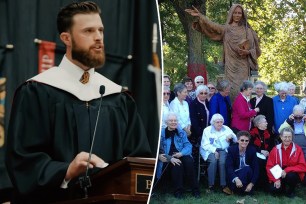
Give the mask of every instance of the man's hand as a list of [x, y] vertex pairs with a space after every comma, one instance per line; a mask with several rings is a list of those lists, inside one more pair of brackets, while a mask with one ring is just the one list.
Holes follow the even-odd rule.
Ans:
[[172, 157], [170, 161], [174, 166], [176, 165], [180, 166], [181, 162], [179, 159]]
[[[70, 180], [78, 176], [86, 171], [87, 163], [89, 157], [89, 153], [85, 152], [80, 152], [69, 165], [68, 169], [66, 173], [65, 180]], [[97, 167], [102, 168], [108, 166], [108, 163], [104, 162], [104, 160], [103, 160], [94, 154], [92, 154], [89, 163], [89, 168]]]

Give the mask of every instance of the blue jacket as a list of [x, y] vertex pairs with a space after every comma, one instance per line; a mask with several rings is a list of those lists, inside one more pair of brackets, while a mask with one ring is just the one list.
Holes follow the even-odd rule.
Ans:
[[[235, 170], [239, 168], [240, 164], [240, 159], [238, 143], [234, 145], [229, 147], [228, 150], [228, 154], [226, 160], [226, 174], [228, 181], [228, 182], [232, 182], [233, 178], [237, 177]], [[259, 166], [257, 157], [256, 152], [256, 148], [252, 145], [249, 144], [246, 149], [245, 156], [245, 160], [246, 164], [250, 166], [253, 171], [253, 177], [248, 181], [254, 184], [257, 182], [259, 175]]]
[[[187, 136], [186, 132], [179, 128], [178, 129], [178, 135], [176, 134], [174, 138], [174, 144], [176, 148], [183, 156], [187, 156], [190, 155], [191, 157], [192, 150], [192, 146], [187, 137]], [[163, 128], [161, 132], [160, 145], [163, 146], [159, 148], [162, 149], [163, 149], [164, 153], [167, 154], [169, 153], [171, 145], [171, 138], [165, 138], [165, 128]], [[159, 179], [161, 175], [162, 171], [163, 164], [164, 163], [159, 160], [158, 161], [156, 169], [156, 177]]]
[[[232, 116], [228, 114], [231, 113], [231, 105], [230, 98], [229, 96], [223, 97], [219, 92], [215, 94], [214, 94], [209, 103], [210, 107], [209, 108], [210, 113], [209, 114], [209, 120], [211, 120], [211, 118], [214, 114], [218, 113], [222, 115], [224, 119], [224, 125], [230, 127], [231, 123], [230, 119], [231, 117]], [[228, 112], [226, 102], [227, 101], [230, 107], [230, 109]]]

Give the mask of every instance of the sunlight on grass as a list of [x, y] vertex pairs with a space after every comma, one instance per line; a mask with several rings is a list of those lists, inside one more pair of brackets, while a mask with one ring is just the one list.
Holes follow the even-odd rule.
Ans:
[[275, 197], [271, 196], [268, 192], [258, 191], [255, 192], [254, 196], [246, 196], [230, 195], [226, 195], [220, 191], [221, 192], [210, 193], [206, 193], [206, 188], [201, 187], [201, 198], [197, 199], [193, 198], [190, 193], [185, 193], [184, 199], [179, 200], [175, 198], [172, 194], [163, 192], [157, 190], [155, 194], [151, 195], [150, 204], [208, 204], [236, 204], [238, 200], [240, 201], [244, 199], [244, 204], [299, 204], [306, 203], [306, 187], [298, 187], [296, 191], [296, 198], [288, 198], [284, 196]]

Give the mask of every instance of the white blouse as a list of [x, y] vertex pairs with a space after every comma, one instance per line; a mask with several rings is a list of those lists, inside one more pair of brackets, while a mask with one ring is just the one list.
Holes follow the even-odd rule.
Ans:
[[170, 109], [177, 114], [178, 124], [182, 129], [190, 125], [191, 125], [189, 110], [189, 106], [187, 102], [184, 99], [181, 104], [177, 97], [175, 99], [171, 101], [170, 105]]

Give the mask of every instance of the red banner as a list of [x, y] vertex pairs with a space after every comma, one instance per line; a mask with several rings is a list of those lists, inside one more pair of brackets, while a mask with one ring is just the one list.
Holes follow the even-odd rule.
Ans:
[[54, 66], [55, 58], [55, 53], [56, 43], [47, 41], [41, 41], [39, 45], [39, 50], [38, 63], [39, 67], [38, 69], [38, 73], [40, 73]]
[[187, 73], [187, 75], [193, 79], [193, 81], [195, 77], [199, 75], [203, 77], [205, 81], [204, 80], [204, 84], [207, 84], [207, 72], [204, 64], [188, 64]]
[[2, 77], [0, 79], [0, 148], [3, 147], [3, 146], [5, 142], [5, 121], [4, 123], [5, 115], [5, 107], [6, 89], [6, 78]]

